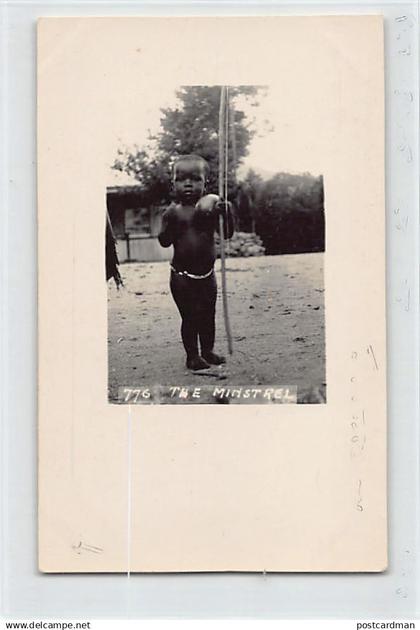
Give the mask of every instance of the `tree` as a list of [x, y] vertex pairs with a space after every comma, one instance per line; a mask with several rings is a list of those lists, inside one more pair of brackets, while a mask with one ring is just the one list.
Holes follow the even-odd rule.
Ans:
[[159, 155], [154, 148], [148, 149], [136, 149], [134, 151], [119, 149], [117, 157], [114, 163], [113, 168], [127, 173], [139, 181], [142, 186], [142, 205], [146, 206], [159, 205], [165, 204], [169, 200], [171, 187], [167, 163], [163, 159], [159, 159]]
[[267, 254], [307, 252], [324, 250], [324, 204], [323, 181], [322, 177], [315, 177], [307, 173], [296, 175], [285, 173], [278, 173], [262, 184], [257, 205], [256, 222], [256, 231], [262, 238]]
[[[176, 156], [195, 152], [206, 159], [210, 166], [209, 191], [217, 191], [218, 151], [218, 134], [220, 91], [220, 86], [190, 86], [180, 88], [176, 94], [180, 104], [174, 108], [162, 109], [161, 132], [154, 136], [150, 136], [148, 146], [134, 151], [120, 151], [113, 167], [131, 174], [143, 184], [146, 202], [154, 204], [167, 202], [170, 197], [170, 168]], [[230, 195], [234, 194], [236, 181], [236, 168], [247, 154], [249, 144], [256, 131], [251, 120], [247, 120], [246, 114], [236, 105], [237, 97], [244, 97], [254, 105], [258, 105], [258, 97], [262, 88], [251, 86], [229, 87], [229, 96], [232, 107], [230, 117], [231, 131], [228, 135], [229, 160], [228, 187]]]
[[236, 209], [237, 229], [246, 232], [255, 232], [255, 220], [264, 183], [263, 178], [257, 173], [253, 169], [249, 169], [245, 177], [238, 184], [236, 188], [236, 193], [234, 199]]

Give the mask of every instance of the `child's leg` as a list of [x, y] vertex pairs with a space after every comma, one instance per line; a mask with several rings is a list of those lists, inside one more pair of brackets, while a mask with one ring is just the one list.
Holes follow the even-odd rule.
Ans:
[[208, 364], [199, 357], [198, 346], [197, 300], [194, 294], [194, 285], [191, 285], [192, 280], [171, 271], [170, 287], [172, 295], [180, 313], [182, 319], [181, 328], [181, 335], [183, 343], [187, 356], [187, 366], [191, 369], [203, 369], [208, 367]]
[[218, 365], [225, 362], [225, 358], [214, 353], [213, 351], [215, 339], [215, 317], [217, 290], [216, 276], [214, 274], [207, 279], [202, 281], [200, 300], [201, 311], [199, 321], [199, 336], [202, 356], [208, 363]]

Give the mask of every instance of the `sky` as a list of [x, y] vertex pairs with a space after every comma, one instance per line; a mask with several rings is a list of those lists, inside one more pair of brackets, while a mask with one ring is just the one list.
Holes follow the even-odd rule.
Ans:
[[[295, 95], [291, 98], [283, 93], [278, 85], [268, 86], [265, 96], [260, 95], [260, 103], [258, 107], [252, 107], [243, 100], [238, 105], [248, 116], [255, 119], [258, 132], [249, 145], [249, 152], [238, 174], [243, 175], [249, 168], [253, 168], [262, 174], [268, 176], [280, 171], [293, 173], [310, 172], [316, 176], [322, 173], [322, 165], [317, 160], [317, 154], [308, 140], [314, 132], [314, 126], [310, 116], [305, 120], [296, 117], [293, 105]], [[108, 160], [112, 163], [118, 148], [142, 147], [147, 141], [148, 132], [154, 133], [160, 130], [161, 107], [175, 107], [177, 101], [175, 93], [178, 86], [162, 86], [158, 93], [148, 92], [147, 102], [131, 103], [136, 112], [129, 113], [130, 104], [125, 105], [127, 111], [115, 121], [116, 125], [115, 135], [116, 139], [115, 150]], [[265, 121], [269, 122], [274, 131], [268, 132]]]

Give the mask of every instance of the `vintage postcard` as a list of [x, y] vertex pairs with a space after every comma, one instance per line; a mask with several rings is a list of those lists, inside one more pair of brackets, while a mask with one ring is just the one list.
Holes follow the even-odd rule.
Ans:
[[38, 24], [39, 346], [39, 568], [45, 572], [324, 571], [384, 571], [387, 565], [386, 489], [386, 401], [383, 21], [380, 16], [348, 16], [209, 18], [44, 18]]

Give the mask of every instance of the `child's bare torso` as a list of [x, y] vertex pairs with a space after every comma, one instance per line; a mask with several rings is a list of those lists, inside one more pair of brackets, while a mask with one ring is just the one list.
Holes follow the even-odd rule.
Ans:
[[177, 204], [169, 207], [165, 212], [163, 229], [160, 235], [161, 242], [169, 239], [174, 248], [174, 254], [172, 262], [174, 268], [178, 271], [187, 271], [193, 274], [202, 275], [208, 273], [214, 265], [216, 257], [214, 237], [216, 226], [216, 216], [214, 212], [199, 210], [193, 206]]

